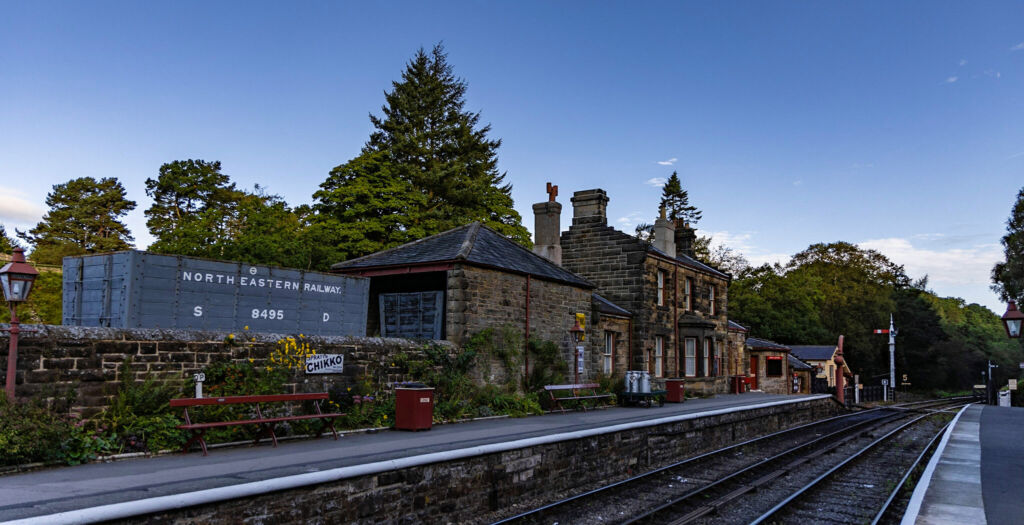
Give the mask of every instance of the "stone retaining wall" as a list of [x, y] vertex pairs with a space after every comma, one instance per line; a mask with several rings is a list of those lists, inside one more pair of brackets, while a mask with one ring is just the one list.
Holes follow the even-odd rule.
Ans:
[[[235, 334], [234, 344], [225, 343], [228, 332], [145, 329], [128, 329], [39, 325], [22, 325], [23, 329], [35, 331], [20, 334], [16, 379], [16, 396], [48, 400], [61, 397], [71, 389], [76, 393], [72, 410], [87, 418], [103, 410], [117, 389], [122, 363], [131, 358], [130, 371], [138, 382], [152, 375], [171, 381], [182, 381], [209, 364], [221, 360], [253, 360], [261, 365], [274, 349], [278, 340], [289, 335], [273, 334]], [[340, 337], [308, 337], [318, 354], [343, 354], [345, 360], [344, 373], [335, 375], [306, 375], [301, 372], [295, 374], [293, 383], [285, 385], [289, 392], [322, 391], [335, 385], [350, 386], [372, 369], [375, 375], [389, 382], [410, 380], [390, 364], [393, 356], [401, 352], [414, 353], [423, 348], [424, 342], [390, 338]], [[0, 331], [0, 348], [8, 348], [8, 334]], [[0, 370], [6, 371], [7, 351], [0, 353]], [[431, 342], [454, 350], [455, 346], [446, 342]]]
[[581, 491], [736, 442], [837, 414], [842, 409], [831, 399], [818, 399], [653, 426], [468, 458], [357, 477], [331, 483], [265, 494], [257, 497], [208, 504], [129, 520], [134, 523], [267, 523], [487, 523], [523, 510], [512, 505], [529, 499], [533, 504], [551, 500], [562, 491]]

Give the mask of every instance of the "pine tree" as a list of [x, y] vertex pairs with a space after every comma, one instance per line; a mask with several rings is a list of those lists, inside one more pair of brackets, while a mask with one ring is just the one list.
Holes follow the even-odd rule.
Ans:
[[227, 228], [233, 217], [236, 205], [242, 195], [230, 181], [229, 176], [221, 173], [221, 163], [217, 161], [210, 162], [190, 159], [162, 164], [157, 179], [146, 179], [146, 194], [153, 199], [153, 203], [145, 212], [148, 228], [156, 240], [148, 249], [160, 253], [217, 257], [217, 253], [210, 253], [210, 249], [228, 236]]
[[1013, 300], [1017, 302], [1019, 307], [1024, 307], [1024, 187], [1017, 194], [1017, 199], [1007, 223], [1007, 234], [1001, 239], [1006, 260], [995, 265], [992, 271], [993, 289], [1006, 301]]
[[38, 225], [26, 233], [18, 232], [18, 236], [33, 246], [32, 259], [44, 264], [60, 264], [63, 256], [124, 250], [132, 247], [133, 237], [125, 224], [119, 219], [136, 207], [136, 202], [126, 199], [126, 190], [116, 178], [104, 178], [98, 181], [92, 177], [81, 177], [53, 187], [46, 200], [49, 210]]
[[696, 207], [689, 204], [688, 192], [682, 188], [677, 172], [674, 171], [662, 189], [662, 197], [660, 201], [660, 206], [665, 207], [667, 212], [667, 217], [671, 220], [678, 222], [688, 223], [692, 226], [696, 225], [702, 217], [702, 212]]
[[0, 225], [0, 254], [10, 255], [14, 249], [17, 245], [16, 241], [15, 241], [8, 236], [4, 227], [1, 223]]
[[[378, 223], [362, 227], [379, 232], [379, 241], [354, 250], [381, 249], [398, 240], [437, 233], [478, 220], [523, 245], [530, 246], [529, 232], [521, 225], [521, 216], [514, 210], [510, 184], [505, 183], [506, 173], [498, 173], [496, 150], [502, 145], [500, 140], [488, 138], [490, 125], [479, 126], [480, 114], [465, 111], [466, 81], [455, 77], [440, 43], [428, 53], [421, 48], [409, 62], [400, 81], [393, 82], [391, 91], [386, 93], [381, 117], [369, 115], [375, 130], [364, 147], [362, 157], [336, 169], [326, 184], [335, 192], [355, 191], [369, 197], [373, 185], [360, 179], [371, 178], [385, 185], [381, 198], [401, 207], [400, 235], [395, 236], [395, 220], [368, 208], [363, 215], [354, 207], [332, 210], [333, 200], [322, 200], [317, 207], [318, 211], [329, 216], [352, 216]], [[340, 172], [346, 172], [345, 177], [335, 177]], [[394, 178], [398, 181], [382, 181]]]

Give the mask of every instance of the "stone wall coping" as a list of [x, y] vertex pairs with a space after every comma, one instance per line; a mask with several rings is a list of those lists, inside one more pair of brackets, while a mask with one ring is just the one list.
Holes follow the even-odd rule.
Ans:
[[[20, 342], [33, 342], [57, 340], [96, 341], [116, 341], [137, 342], [141, 341], [206, 342], [221, 342], [231, 334], [235, 334], [239, 344], [249, 341], [259, 343], [273, 343], [286, 337], [296, 337], [300, 334], [295, 334], [237, 331], [211, 331], [180, 329], [161, 329], [139, 328], [132, 329], [54, 325], [35, 325], [21, 324]], [[431, 343], [447, 347], [454, 347], [453, 343], [441, 340], [417, 340], [397, 338], [346, 336], [304, 336], [310, 343], [332, 345], [357, 344], [378, 345], [387, 344], [400, 346], [419, 347], [426, 343]], [[7, 340], [9, 324], [0, 323], [0, 340]]]

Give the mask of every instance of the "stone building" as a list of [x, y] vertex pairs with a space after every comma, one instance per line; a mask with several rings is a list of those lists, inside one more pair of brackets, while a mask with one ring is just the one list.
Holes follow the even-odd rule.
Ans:
[[[332, 272], [370, 277], [367, 335], [446, 340], [462, 345], [483, 329], [511, 326], [522, 331], [525, 341], [534, 338], [555, 342], [562, 348], [568, 365], [575, 365], [570, 331], [580, 313], [585, 332], [584, 368], [579, 380], [592, 379], [619, 359], [628, 339], [629, 312], [594, 294], [594, 284], [521, 246], [480, 223], [476, 222], [397, 247], [333, 265]], [[599, 328], [595, 318], [600, 319], [603, 328]], [[524, 372], [530, 363], [524, 359]]]
[[753, 381], [751, 385], [752, 389], [758, 390], [769, 393], [782, 394], [791, 393], [793, 384], [788, 357], [791, 349], [787, 346], [763, 339], [748, 337], [745, 343], [750, 357], [749, 374]]
[[[727, 322], [727, 292], [730, 276], [696, 260], [693, 251], [696, 232], [686, 224], [677, 225], [661, 216], [656, 222], [654, 243], [649, 243], [607, 225], [606, 210], [609, 198], [602, 189], [578, 191], [572, 196], [573, 220], [568, 230], [558, 235], [561, 205], [553, 200], [556, 188], [550, 201], [534, 205], [536, 224], [536, 242], [534, 250], [595, 285], [601, 296], [631, 314], [627, 337], [615, 343], [616, 356], [611, 373], [620, 374], [628, 370], [648, 370], [656, 380], [673, 377], [687, 377], [687, 390], [705, 393], [727, 392], [730, 363], [736, 363], [737, 355], [729, 354]], [[732, 351], [742, 353], [742, 347]]]
[[808, 394], [812, 393], [812, 385], [811, 381], [814, 371], [814, 367], [802, 361], [790, 353], [787, 357], [789, 365], [793, 378], [793, 386], [790, 392], [798, 394]]
[[[827, 381], [827, 387], [835, 387], [836, 383], [836, 379], [837, 367], [834, 360], [835, 356], [838, 351], [838, 347], [834, 345], [793, 345], [791, 348], [792, 353], [801, 360], [814, 367], [815, 371], [813, 377]], [[843, 366], [845, 375], [852, 377], [854, 375], [845, 361]]]

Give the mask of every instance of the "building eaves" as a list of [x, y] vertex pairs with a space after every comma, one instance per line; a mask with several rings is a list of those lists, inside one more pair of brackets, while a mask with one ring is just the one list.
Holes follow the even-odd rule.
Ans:
[[632, 318], [633, 314], [629, 311], [613, 303], [607, 299], [595, 293], [592, 295], [593, 301], [597, 306], [600, 313], [604, 315], [627, 318]]

